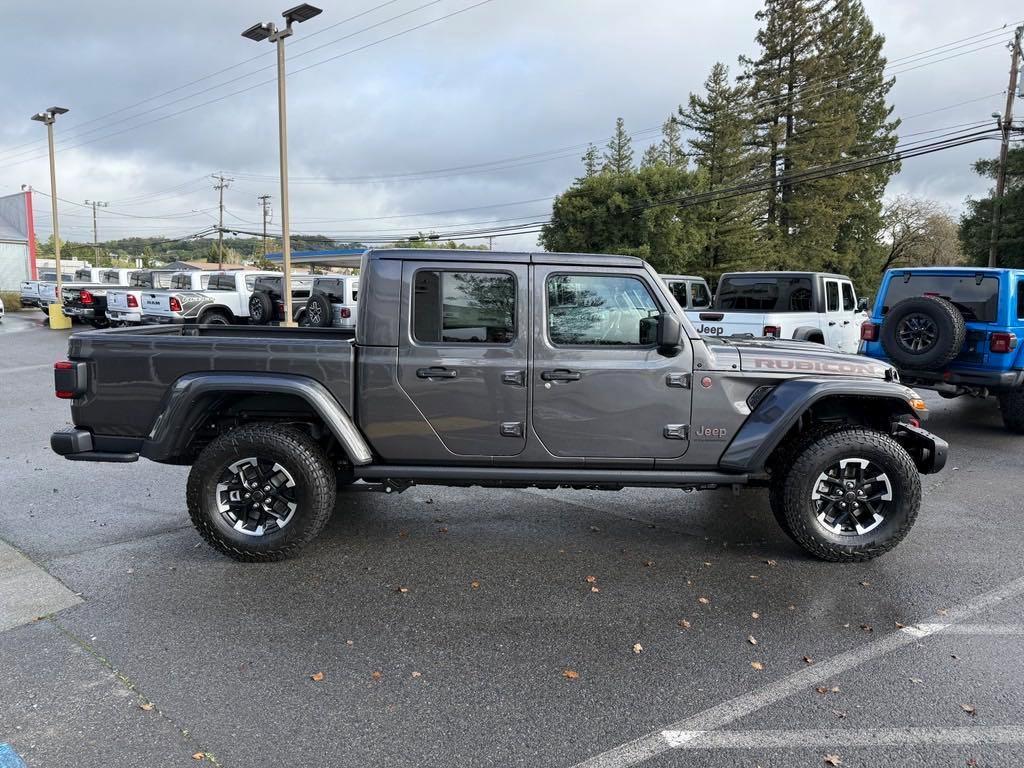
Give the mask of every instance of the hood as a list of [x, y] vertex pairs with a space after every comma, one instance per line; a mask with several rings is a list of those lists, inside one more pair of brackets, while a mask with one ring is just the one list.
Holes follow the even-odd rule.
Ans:
[[730, 338], [715, 340], [737, 350], [740, 356], [740, 367], [742, 371], [792, 373], [807, 375], [828, 375], [866, 377], [898, 381], [898, 375], [892, 367], [870, 358], [837, 352], [816, 342], [765, 339], [761, 338], [749, 339]]

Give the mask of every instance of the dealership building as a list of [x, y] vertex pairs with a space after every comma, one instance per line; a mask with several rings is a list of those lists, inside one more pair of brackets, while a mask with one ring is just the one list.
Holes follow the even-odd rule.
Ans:
[[36, 246], [33, 224], [31, 191], [27, 191], [0, 197], [0, 291], [18, 291], [22, 281], [37, 278], [35, 254]]

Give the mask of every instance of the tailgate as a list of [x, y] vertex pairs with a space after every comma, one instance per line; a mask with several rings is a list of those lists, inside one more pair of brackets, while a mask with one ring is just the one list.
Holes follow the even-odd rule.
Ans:
[[725, 312], [706, 310], [704, 311], [689, 311], [685, 313], [698, 332], [705, 335], [714, 336], [725, 336], [749, 334], [755, 337], [763, 336], [765, 316], [758, 313]]
[[112, 290], [107, 292], [107, 307], [112, 310], [119, 311], [127, 311], [133, 307], [129, 307], [128, 298], [129, 294], [135, 294], [138, 298], [138, 292], [119, 290]]
[[150, 292], [142, 294], [140, 303], [143, 311], [148, 314], [170, 314], [169, 305], [169, 299], [172, 294], [165, 292]]

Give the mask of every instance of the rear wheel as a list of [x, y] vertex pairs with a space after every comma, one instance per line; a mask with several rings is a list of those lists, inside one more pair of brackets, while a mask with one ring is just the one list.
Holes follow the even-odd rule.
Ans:
[[294, 555], [324, 528], [333, 510], [336, 491], [333, 468], [314, 439], [298, 429], [278, 425], [254, 424], [233, 430], [218, 437], [203, 450], [190, 471], [187, 488], [187, 504], [192, 522], [202, 537], [217, 550], [237, 560], [252, 562], [281, 560]]
[[216, 310], [210, 310], [203, 313], [198, 320], [199, 325], [231, 325], [231, 320], [227, 315], [220, 311]]
[[1000, 394], [998, 400], [1005, 427], [1015, 433], [1024, 434], [1024, 388]]
[[921, 491], [919, 475], [911, 457], [897, 442], [887, 435], [858, 427], [845, 427], [804, 442], [792, 461], [774, 481], [773, 496], [786, 522], [784, 530], [806, 551], [819, 559], [836, 562], [869, 561], [895, 547], [911, 529], [919, 510]]
[[306, 305], [306, 315], [308, 319], [308, 324], [312, 327], [326, 328], [332, 326], [332, 307], [329, 299], [326, 294], [320, 291], [314, 291], [309, 298]]
[[273, 316], [273, 303], [269, 294], [263, 291], [257, 291], [250, 297], [248, 305], [250, 322], [257, 325], [263, 325], [269, 323]]

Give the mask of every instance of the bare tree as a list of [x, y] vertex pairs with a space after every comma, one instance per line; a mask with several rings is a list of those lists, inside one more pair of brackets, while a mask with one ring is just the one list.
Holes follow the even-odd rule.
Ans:
[[883, 211], [883, 228], [880, 234], [887, 253], [882, 264], [882, 271], [901, 265], [912, 266], [945, 266], [962, 264], [966, 262], [958, 237], [958, 225], [951, 212], [937, 201], [904, 196], [896, 197], [887, 203]]

